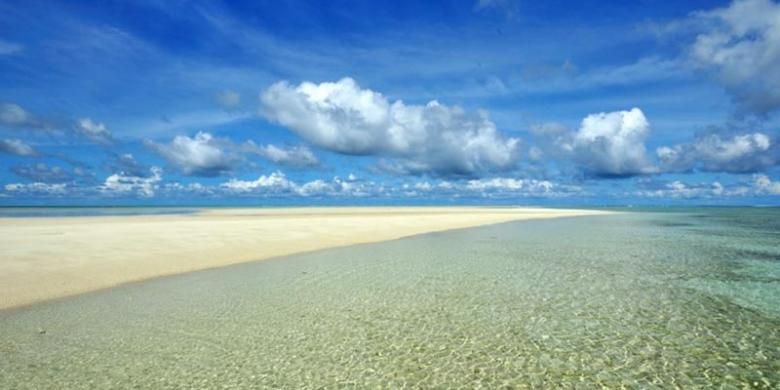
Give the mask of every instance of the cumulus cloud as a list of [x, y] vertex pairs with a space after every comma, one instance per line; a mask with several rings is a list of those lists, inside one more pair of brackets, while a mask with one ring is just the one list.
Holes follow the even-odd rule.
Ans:
[[182, 136], [176, 136], [169, 144], [161, 144], [150, 141], [146, 142], [147, 146], [153, 149], [173, 165], [187, 175], [211, 177], [223, 174], [232, 170], [234, 166], [240, 159], [236, 154], [231, 152], [232, 145], [230, 141], [216, 138], [205, 132], [198, 132], [194, 137]]
[[584, 117], [577, 130], [571, 130], [563, 124], [553, 122], [530, 125], [529, 132], [534, 136], [535, 144], [528, 149], [529, 160], [538, 164], [551, 161], [568, 163], [562, 166], [558, 164], [557, 169], [568, 169], [572, 168], [589, 176], [604, 178], [618, 178], [658, 173], [658, 169], [646, 152], [645, 141], [650, 132], [650, 124], [641, 109], [633, 108], [625, 111], [594, 113]]
[[695, 17], [707, 27], [703, 33], [699, 34], [690, 49], [690, 55], [695, 64], [704, 69], [712, 72], [724, 87], [735, 99], [741, 108], [749, 112], [765, 114], [780, 108], [780, 5], [770, 0], [736, 0], [727, 7], [699, 13]]
[[581, 187], [556, 183], [548, 180], [526, 179], [507, 177], [493, 177], [489, 178], [473, 179], [461, 181], [441, 181], [434, 183], [423, 181], [411, 184], [406, 182], [402, 187], [408, 196], [414, 192], [437, 194], [447, 194], [461, 196], [477, 195], [481, 197], [505, 198], [510, 197], [559, 197], [582, 193]]
[[110, 195], [133, 194], [143, 197], [151, 197], [155, 195], [155, 191], [159, 188], [159, 184], [162, 179], [162, 169], [158, 167], [153, 167], [150, 169], [151, 175], [145, 177], [131, 176], [121, 172], [113, 174], [107, 177], [104, 182], [99, 188], [100, 193]]
[[150, 141], [146, 141], [147, 146], [153, 149], [185, 174], [193, 176], [213, 177], [228, 173], [234, 170], [240, 163], [244, 162], [247, 155], [259, 156], [276, 164], [297, 167], [311, 167], [319, 165], [319, 161], [314, 153], [305, 146], [279, 146], [270, 144], [259, 145], [250, 140], [242, 144], [237, 144], [226, 138], [217, 138], [206, 132], [198, 132], [194, 137], [182, 136], [176, 136], [169, 144], [161, 144]]
[[471, 180], [467, 182], [466, 188], [470, 190], [482, 191], [491, 189], [514, 190], [519, 190], [525, 187], [530, 186], [541, 188], [544, 190], [548, 190], [552, 188], [552, 184], [548, 181], [526, 181], [521, 179], [509, 178], [493, 178], [489, 179]]
[[757, 174], [753, 176], [753, 184], [755, 189], [757, 193], [762, 194], [776, 195], [780, 195], [780, 181], [774, 181], [770, 179], [767, 175], [761, 174]]
[[430, 191], [434, 189], [434, 186], [430, 183], [426, 181], [422, 182], [418, 182], [413, 185], [413, 188], [417, 190], [426, 191]]
[[484, 197], [561, 197], [584, 194], [583, 189], [578, 186], [556, 183], [549, 180], [525, 179], [506, 177], [495, 177], [493, 178], [487, 178], [470, 180], [463, 184], [450, 184], [450, 188], [453, 188], [458, 191], [468, 191], [477, 193]]
[[311, 167], [319, 165], [319, 160], [311, 150], [305, 146], [278, 146], [270, 144], [266, 145], [258, 145], [251, 141], [247, 141], [242, 148], [245, 152], [260, 156], [274, 163], [296, 167]]
[[220, 185], [222, 189], [235, 194], [253, 194], [266, 196], [273, 195], [294, 195], [307, 197], [314, 196], [364, 196], [370, 192], [366, 187], [367, 183], [357, 183], [354, 178], [342, 179], [336, 176], [330, 180], [318, 179], [299, 184], [291, 180], [281, 171], [276, 171], [268, 175], [261, 175], [255, 180], [244, 180], [232, 179]]
[[586, 194], [580, 187], [556, 183], [546, 180], [524, 179], [505, 177], [453, 181], [379, 182], [361, 179], [352, 174], [344, 178], [337, 176], [306, 181], [293, 180], [280, 171], [271, 172], [251, 180], [242, 180], [234, 178], [217, 185], [206, 185], [196, 182], [183, 183], [175, 182], [163, 183], [163, 170], [157, 167], [152, 167], [149, 174], [143, 176], [131, 175], [125, 172], [114, 173], [97, 185], [84, 186], [76, 181], [65, 183], [48, 183], [42, 180], [55, 181], [66, 179], [65, 175], [54, 177], [65, 171], [53, 167], [37, 166], [34, 172], [51, 176], [28, 184], [16, 183], [5, 185], [5, 196], [52, 195], [96, 194], [109, 197], [122, 196], [137, 196], [147, 198], [158, 196], [190, 196], [298, 198], [338, 197], [409, 198], [422, 197], [426, 199], [471, 197], [488, 198], [553, 197], [580, 195]]
[[0, 153], [7, 153], [22, 156], [34, 156], [38, 153], [29, 145], [20, 140], [16, 139], [2, 139], [0, 142]]
[[579, 129], [573, 137], [571, 144], [563, 144], [561, 148], [573, 150], [575, 159], [587, 173], [601, 177], [623, 177], [643, 174], [654, 173], [655, 169], [648, 159], [644, 142], [650, 131], [650, 126], [642, 111], [638, 107], [631, 110], [591, 114], [584, 118]]
[[342, 196], [359, 197], [366, 196], [372, 193], [376, 193], [376, 188], [373, 188], [373, 183], [357, 183], [348, 179], [344, 180], [339, 177], [335, 177], [328, 181], [320, 179], [307, 182], [300, 186], [297, 191], [301, 196]]
[[450, 181], [445, 180], [392, 183], [394, 184], [360, 180], [353, 176], [343, 179], [337, 176], [330, 179], [318, 179], [300, 183], [290, 179], [283, 172], [277, 171], [267, 175], [262, 175], [255, 180], [246, 180], [232, 179], [220, 185], [221, 190], [230, 194], [255, 196], [314, 197], [322, 196], [335, 197], [401, 197], [409, 198], [423, 197], [427, 199], [456, 197], [505, 198], [532, 197], [562, 197], [585, 194], [581, 187], [556, 183], [547, 180], [523, 179], [504, 177]]
[[705, 171], [739, 173], [756, 172], [770, 167], [776, 163], [776, 158], [773, 154], [771, 138], [767, 135], [758, 132], [750, 134], [736, 135], [730, 138], [724, 138], [718, 134], [708, 134], [697, 137], [693, 143], [687, 144], [680, 144], [669, 147], [661, 147], [655, 150], [661, 164], [661, 169], [665, 171], [682, 172], [697, 169]]
[[241, 104], [241, 96], [238, 92], [231, 90], [226, 90], [218, 92], [215, 96], [216, 103], [222, 107], [226, 109], [231, 109], [235, 108]]
[[113, 142], [112, 134], [103, 123], [97, 122], [89, 118], [78, 119], [76, 128], [79, 133], [96, 143], [105, 144], [109, 144]]
[[296, 184], [289, 180], [287, 178], [284, 173], [277, 171], [267, 175], [261, 175], [255, 180], [239, 180], [234, 178], [225, 183], [221, 184], [221, 187], [232, 192], [241, 193], [254, 192], [259, 191], [276, 193], [283, 192], [288, 192], [295, 188]]
[[352, 79], [345, 78], [336, 82], [325, 82], [318, 84], [307, 82], [294, 86], [284, 82], [274, 84], [261, 94], [262, 112], [267, 118], [287, 127], [306, 140], [320, 147], [339, 153], [355, 155], [378, 155], [398, 159], [397, 167], [411, 173], [431, 173], [441, 175], [473, 175], [490, 171], [511, 169], [517, 161], [519, 139], [501, 135], [485, 112], [470, 114], [458, 107], [451, 107], [432, 101], [424, 105], [407, 105], [399, 100], [392, 103], [380, 93], [362, 88]]
[[723, 131], [713, 131], [698, 134], [692, 142], [658, 147], [653, 158], [646, 150], [645, 141], [650, 132], [650, 124], [640, 109], [634, 108], [628, 111], [592, 114], [584, 118], [578, 131], [572, 132], [561, 124], [551, 123], [532, 125], [530, 130], [539, 144], [530, 148], [528, 154], [532, 161], [548, 160], [573, 161], [576, 168], [596, 177], [623, 177], [674, 172], [678, 173], [696, 171], [738, 173], [749, 173], [758, 172], [776, 165], [780, 159], [780, 149], [768, 134], [760, 132], [724, 136]]

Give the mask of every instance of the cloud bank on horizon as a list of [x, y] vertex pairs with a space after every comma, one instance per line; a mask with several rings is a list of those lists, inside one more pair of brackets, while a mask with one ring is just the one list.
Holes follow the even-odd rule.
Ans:
[[169, 3], [144, 0], [114, 5], [59, 2], [0, 3], [0, 204], [219, 203], [319, 202], [438, 203], [666, 203], [670, 202], [780, 204], [780, 4], [772, 0], [740, 0], [687, 4], [535, 4], [509, 0], [466, 3], [400, 2], [341, 5], [304, 1], [295, 3], [215, 2]]

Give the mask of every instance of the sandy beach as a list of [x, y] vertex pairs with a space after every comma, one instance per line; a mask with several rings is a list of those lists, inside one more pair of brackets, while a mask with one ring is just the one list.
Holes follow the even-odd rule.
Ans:
[[0, 218], [0, 309], [22, 306], [37, 302], [91, 291], [140, 280], [333, 247], [389, 240], [417, 234], [519, 220], [604, 214], [600, 211], [530, 208], [418, 207], [354, 208], [209, 209], [192, 214], [132, 216], [14, 218]]

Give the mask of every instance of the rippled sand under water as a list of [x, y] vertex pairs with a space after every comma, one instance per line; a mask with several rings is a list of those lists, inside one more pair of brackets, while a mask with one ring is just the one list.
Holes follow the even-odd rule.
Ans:
[[424, 235], [385, 243], [356, 246], [170, 277], [0, 313], [0, 388], [161, 388], [474, 387], [643, 387], [727, 387], [780, 388], [780, 232], [778, 211], [772, 219], [761, 213], [702, 210], [692, 213], [641, 213], [522, 222]]

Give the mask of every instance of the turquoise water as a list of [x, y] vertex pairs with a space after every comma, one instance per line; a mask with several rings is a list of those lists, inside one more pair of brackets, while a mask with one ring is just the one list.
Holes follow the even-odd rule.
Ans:
[[776, 209], [695, 209], [672, 213], [639, 213], [512, 223], [424, 235], [383, 243], [348, 247], [160, 279], [0, 313], [0, 388], [331, 388], [478, 388], [621, 388], [780, 388], [780, 211]]

